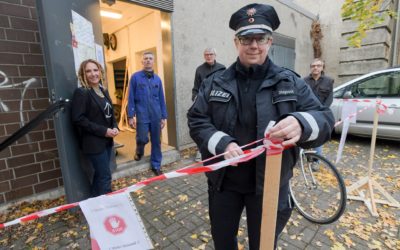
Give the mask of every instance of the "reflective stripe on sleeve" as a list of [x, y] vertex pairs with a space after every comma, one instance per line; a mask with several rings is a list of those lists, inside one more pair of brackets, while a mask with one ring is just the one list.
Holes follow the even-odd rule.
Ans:
[[227, 136], [229, 136], [225, 133], [220, 131], [217, 131], [211, 136], [208, 142], [208, 149], [211, 154], [216, 155], [216, 147], [217, 145], [220, 141], [222, 137]]
[[314, 117], [308, 113], [304, 112], [299, 112], [298, 114], [302, 115], [304, 118], [308, 123], [311, 128], [312, 132], [310, 136], [306, 141], [311, 141], [317, 139], [319, 134], [319, 127]]

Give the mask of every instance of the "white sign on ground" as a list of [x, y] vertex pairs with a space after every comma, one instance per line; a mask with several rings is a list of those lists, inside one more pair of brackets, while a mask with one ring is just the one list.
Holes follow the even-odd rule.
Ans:
[[134, 204], [130, 199], [127, 193], [122, 193], [109, 196], [101, 196], [80, 202], [80, 206], [89, 224], [92, 241], [92, 245], [93, 249], [127, 249], [134, 250], [153, 249], [151, 241], [146, 231]]

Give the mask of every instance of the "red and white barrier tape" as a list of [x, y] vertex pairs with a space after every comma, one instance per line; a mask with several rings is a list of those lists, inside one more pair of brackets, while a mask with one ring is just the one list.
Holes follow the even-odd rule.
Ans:
[[[184, 176], [214, 171], [230, 165], [248, 161], [258, 156], [267, 150], [267, 155], [282, 153], [284, 147], [278, 143], [265, 139], [261, 139], [240, 147], [243, 148], [256, 144], [264, 140], [264, 144], [250, 149], [244, 150], [244, 154], [237, 157], [221, 161], [210, 165], [204, 166], [203, 163], [222, 156], [228, 153], [229, 151], [222, 153], [224, 154], [217, 155], [203, 161], [192, 164], [174, 171], [150, 178], [139, 182], [133, 185], [113, 192], [106, 195], [111, 195], [124, 192], [134, 192], [154, 182]], [[0, 230], [10, 226], [30, 221], [49, 215], [79, 206], [79, 202], [76, 202], [36, 212], [13, 220], [5, 223], [0, 223]]]
[[[134, 192], [154, 182], [184, 176], [214, 171], [230, 165], [247, 161], [256, 157], [261, 154], [267, 149], [267, 155], [280, 154], [285, 149], [280, 142], [274, 141], [267, 139], [260, 139], [250, 143], [241, 147], [244, 148], [258, 143], [264, 140], [264, 145], [259, 146], [244, 151], [244, 154], [237, 157], [218, 162], [210, 165], [204, 166], [204, 163], [222, 156], [230, 152], [228, 151], [212, 157], [203, 161], [195, 163], [177, 170], [157, 176], [141, 181], [133, 185], [113, 192], [106, 195], [111, 195], [124, 192]], [[44, 210], [27, 215], [5, 223], [0, 223], [0, 229], [2, 229], [17, 224], [30, 221], [72, 208], [79, 206], [79, 202], [76, 202]], [[379, 108], [378, 112], [385, 113], [389, 107], [380, 101], [376, 101], [355, 99], [344, 99], [344, 101], [361, 102], [375, 103], [379, 104], [382, 108]], [[336, 123], [335, 127], [341, 124], [344, 120], [349, 119], [369, 108], [370, 107], [365, 107], [356, 113], [352, 114], [345, 119]]]
[[378, 109], [378, 113], [381, 114], [382, 114], [388, 111], [389, 109], [387, 105], [381, 102], [383, 101], [379, 100], [374, 100], [352, 99], [343, 99], [343, 101], [351, 102], [360, 103], [360, 102], [371, 103], [371, 106], [366, 106], [363, 108], [354, 113], [350, 114], [349, 116], [344, 119], [339, 121], [334, 124], [334, 127], [336, 127], [343, 123], [345, 121], [351, 119], [357, 115], [357, 114], [361, 113], [366, 110], [370, 108], [375, 107], [374, 104], [378, 104], [379, 105]]

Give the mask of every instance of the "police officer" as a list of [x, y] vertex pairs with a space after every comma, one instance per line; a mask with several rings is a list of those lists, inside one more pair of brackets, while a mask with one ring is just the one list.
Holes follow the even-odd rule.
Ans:
[[155, 175], [163, 174], [160, 168], [162, 159], [160, 135], [161, 137], [161, 129], [164, 128], [167, 116], [165, 101], [161, 79], [154, 72], [154, 54], [151, 52], [145, 52], [142, 58], [143, 70], [137, 72], [132, 75], [130, 82], [128, 108], [129, 125], [134, 128], [136, 128], [136, 152], [134, 158], [137, 162], [141, 159], [144, 153], [144, 147], [149, 141], [148, 135], [150, 131], [151, 143], [151, 169]]
[[[229, 27], [235, 31], [234, 41], [239, 57], [229, 68], [206, 79], [200, 88], [198, 95], [187, 116], [191, 136], [198, 146], [204, 158], [227, 152], [224, 156], [227, 159], [243, 154], [243, 149], [238, 147], [264, 137], [264, 132], [269, 122], [274, 119], [277, 123], [270, 131], [270, 137], [284, 140], [283, 145], [297, 145], [308, 148], [320, 145], [329, 139], [334, 123], [332, 112], [319, 101], [301, 78], [293, 72], [275, 65], [268, 57], [268, 52], [272, 44], [272, 31], [279, 27], [280, 22], [277, 14], [272, 6], [261, 4], [250, 4], [240, 9], [231, 16]], [[265, 162], [265, 156], [261, 156], [256, 159], [234, 166], [230, 166], [214, 172], [207, 173], [209, 188], [209, 211], [212, 235], [216, 249], [237, 249], [237, 234], [242, 210], [246, 208], [249, 241], [250, 249], [259, 249]], [[277, 237], [282, 231], [290, 217], [292, 210], [288, 193], [288, 182], [292, 175], [292, 169], [297, 160], [298, 148], [292, 147], [283, 151], [275, 245]]]

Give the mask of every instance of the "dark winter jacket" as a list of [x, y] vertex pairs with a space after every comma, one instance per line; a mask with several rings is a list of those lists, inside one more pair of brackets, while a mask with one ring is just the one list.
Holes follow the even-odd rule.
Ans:
[[308, 76], [304, 78], [305, 82], [310, 86], [316, 96], [320, 99], [321, 103], [328, 107], [332, 104], [333, 100], [333, 88], [334, 80], [331, 78], [327, 76], [322, 72], [321, 76], [318, 80], [314, 80], [314, 79], [311, 74]]
[[[256, 92], [257, 128], [257, 139], [263, 138], [265, 129], [271, 120], [278, 121], [289, 115], [295, 116], [302, 127], [303, 133], [297, 144], [301, 147], [308, 148], [318, 146], [329, 140], [334, 123], [333, 115], [329, 108], [321, 104], [304, 81], [292, 71], [277, 66], [270, 61], [264, 79]], [[200, 88], [197, 98], [187, 114], [189, 127], [191, 136], [198, 146], [204, 159], [224, 152], [228, 144], [236, 140], [232, 136], [237, 121], [239, 97], [236, 76], [236, 62], [231, 67], [206, 79]], [[298, 148], [294, 147], [283, 151], [283, 157], [281, 175], [281, 186], [287, 183], [292, 175], [292, 169], [298, 158]], [[265, 154], [256, 158], [256, 193], [262, 193], [263, 187], [265, 164]], [[217, 190], [221, 188], [226, 168], [216, 171], [207, 173], [208, 180]], [[208, 164], [214, 163], [211, 160]]]
[[192, 89], [192, 101], [194, 101], [195, 97], [196, 97], [202, 82], [208, 76], [217, 71], [223, 69], [225, 69], [225, 66], [215, 61], [216, 62], [212, 65], [210, 65], [206, 62], [199, 66], [196, 70], [194, 82], [194, 85]]

